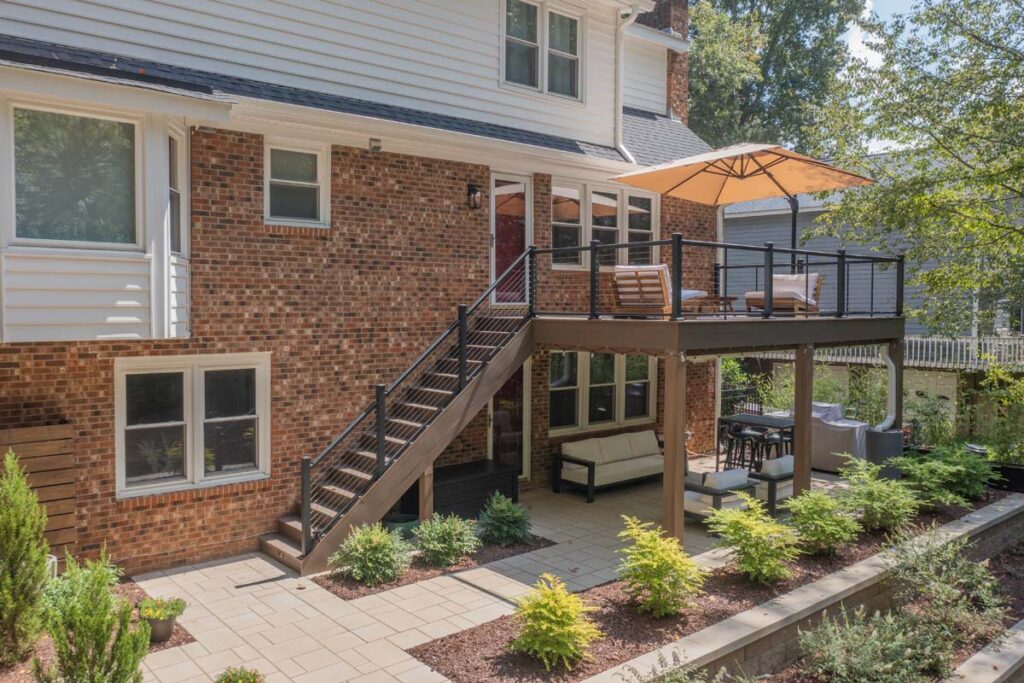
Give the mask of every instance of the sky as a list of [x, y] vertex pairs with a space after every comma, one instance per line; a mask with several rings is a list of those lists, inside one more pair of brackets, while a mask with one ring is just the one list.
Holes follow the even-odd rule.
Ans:
[[[911, 9], [914, 0], [866, 0], [864, 13], [869, 14], [873, 11], [883, 20], [889, 20], [896, 14], [905, 14]], [[847, 35], [847, 41], [852, 55], [859, 58], [864, 58], [870, 63], [877, 64], [878, 57], [864, 44], [862, 32], [857, 26], [852, 26]]]

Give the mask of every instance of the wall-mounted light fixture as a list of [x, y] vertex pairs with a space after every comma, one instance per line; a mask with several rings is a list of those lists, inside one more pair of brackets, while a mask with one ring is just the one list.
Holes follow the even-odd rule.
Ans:
[[477, 209], [481, 208], [482, 198], [482, 192], [479, 186], [475, 184], [469, 184], [467, 187], [467, 201], [469, 209]]
[[369, 151], [374, 152], [380, 152], [382, 148], [382, 141], [378, 138], [369, 138], [368, 145]]

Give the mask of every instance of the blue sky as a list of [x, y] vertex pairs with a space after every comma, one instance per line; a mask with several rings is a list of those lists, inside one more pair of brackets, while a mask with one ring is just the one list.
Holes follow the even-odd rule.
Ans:
[[884, 19], [888, 19], [894, 14], [905, 13], [909, 11], [913, 3], [913, 0], [876, 0], [873, 4], [873, 9], [877, 14]]
[[[889, 20], [895, 15], [909, 12], [915, 0], [866, 0], [866, 12], [875, 12], [882, 20]], [[862, 32], [855, 26], [847, 33], [846, 38], [852, 54], [857, 57], [865, 58], [872, 62], [873, 53], [867, 49], [863, 42]]]

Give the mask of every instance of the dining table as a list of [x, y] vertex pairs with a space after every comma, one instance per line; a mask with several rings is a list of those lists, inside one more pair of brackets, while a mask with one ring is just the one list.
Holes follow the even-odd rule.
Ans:
[[[745, 427], [754, 427], [772, 430], [788, 434], [791, 440], [795, 423], [792, 417], [780, 414], [773, 415], [757, 414], [735, 414], [719, 417], [719, 425], [728, 423], [739, 424]], [[721, 439], [722, 429], [718, 428], [716, 432], [716, 454], [721, 453]], [[719, 463], [716, 455], [716, 471], [719, 467]]]

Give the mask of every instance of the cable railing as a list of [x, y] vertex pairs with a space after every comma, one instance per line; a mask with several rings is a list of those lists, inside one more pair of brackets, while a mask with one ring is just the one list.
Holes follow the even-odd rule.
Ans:
[[[905, 258], [851, 253], [841, 249], [834, 252], [779, 247], [770, 242], [754, 245], [684, 239], [678, 232], [669, 239], [615, 243], [591, 242], [589, 246], [532, 248], [528, 252], [530, 264], [539, 281], [540, 290], [533, 307], [538, 315], [584, 316], [592, 319], [608, 315], [677, 320], [714, 317], [727, 318], [752, 317], [762, 318], [903, 316]], [[663, 310], [632, 313], [616, 299], [615, 276], [623, 270], [647, 266], [667, 267], [667, 297]], [[568, 293], [564, 289], [574, 271], [581, 286]], [[883, 280], [877, 274], [890, 269], [894, 272]]]
[[370, 487], [405, 451], [531, 316], [527, 301], [530, 275], [527, 268], [528, 252], [524, 252], [472, 304], [457, 306], [457, 318], [389, 385], [379, 384], [374, 387], [374, 399], [317, 457], [303, 457], [301, 469], [301, 494], [302, 552], [307, 553], [324, 533], [349, 510]]

